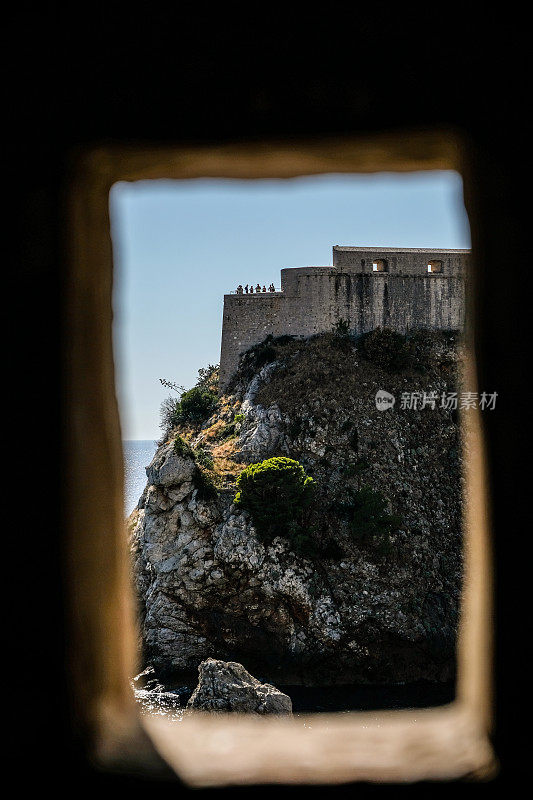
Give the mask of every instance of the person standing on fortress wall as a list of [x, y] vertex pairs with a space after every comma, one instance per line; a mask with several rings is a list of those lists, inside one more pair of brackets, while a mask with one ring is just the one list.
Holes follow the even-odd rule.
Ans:
[[263, 285], [262, 290], [263, 293], [266, 293], [267, 289], [266, 291], [266, 287], [267, 286]]
[[261, 291], [261, 287], [259, 283], [256, 286], [256, 293], [260, 293]]
[[237, 294], [243, 294], [243, 289], [242, 285], [239, 284], [236, 291], [237, 291]]
[[246, 285], [244, 290], [246, 294], [248, 294], [249, 290], [248, 284]]
[[253, 285], [250, 285], [249, 293], [250, 291], [250, 293], [254, 293], [254, 290]]

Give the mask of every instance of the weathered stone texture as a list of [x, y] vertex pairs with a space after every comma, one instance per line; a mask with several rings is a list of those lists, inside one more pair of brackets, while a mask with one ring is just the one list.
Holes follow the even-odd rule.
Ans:
[[221, 713], [230, 712], [288, 715], [292, 713], [292, 703], [289, 696], [281, 692], [271, 684], [263, 683], [254, 677], [239, 663], [208, 658], [199, 665], [199, 682], [187, 704], [187, 709]]
[[[332, 330], [339, 319], [348, 320], [351, 332], [364, 333], [379, 327], [386, 327], [402, 332], [415, 328], [439, 330], [462, 329], [464, 322], [464, 275], [469, 255], [468, 250], [442, 250], [340, 247], [333, 247], [333, 266], [285, 269], [281, 271], [281, 293], [225, 295], [224, 304], [220, 367], [220, 386], [223, 391], [237, 368], [241, 354], [270, 335], [275, 337], [283, 335], [307, 336]], [[442, 272], [430, 274], [427, 270], [428, 261], [442, 260]], [[373, 272], [372, 265], [375, 259], [385, 260], [387, 272]]]

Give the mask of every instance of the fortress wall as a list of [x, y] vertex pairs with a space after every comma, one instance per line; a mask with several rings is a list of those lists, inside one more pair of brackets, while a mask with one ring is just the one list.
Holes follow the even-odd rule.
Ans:
[[465, 250], [420, 249], [414, 248], [400, 250], [392, 248], [355, 248], [333, 246], [333, 265], [339, 271], [366, 273], [373, 273], [373, 260], [382, 259], [387, 262], [388, 272], [394, 274], [427, 274], [427, 266], [429, 260], [441, 260], [443, 264], [443, 275], [457, 276], [463, 274], [471, 251]]
[[282, 288], [287, 298], [287, 302], [283, 308], [285, 333], [304, 336], [308, 336], [331, 329], [333, 324], [331, 296], [333, 283], [337, 272], [330, 267], [319, 267], [288, 270], [282, 270]]
[[[281, 270], [281, 292], [249, 295], [225, 295], [221, 351], [220, 386], [224, 390], [238, 366], [240, 354], [262, 341], [270, 334], [275, 337], [283, 335], [306, 336], [333, 330], [339, 319], [347, 320], [352, 333], [365, 333], [379, 327], [389, 327], [402, 333], [415, 328], [438, 329], [462, 329], [464, 325], [465, 288], [463, 278], [469, 251], [412, 250], [408, 251], [349, 248], [338, 250], [334, 249], [334, 259], [344, 262], [334, 267], [308, 267]], [[388, 272], [372, 272], [372, 261], [379, 257], [387, 258]], [[428, 260], [443, 260], [443, 273], [427, 273]]]
[[286, 300], [285, 295], [281, 293], [264, 293], [266, 294], [224, 295], [223, 323], [221, 345], [220, 370], [220, 385], [223, 389], [237, 369], [240, 355], [252, 346], [261, 342], [270, 334], [276, 337], [285, 333], [285, 315], [282, 310]]
[[356, 324], [356, 331], [365, 332], [376, 327], [388, 327], [403, 332], [416, 328], [439, 329], [461, 329], [464, 324], [464, 283], [461, 277], [447, 277], [439, 275], [414, 276], [410, 275], [385, 275], [373, 275], [371, 326], [368, 326], [367, 319], [360, 319]]
[[332, 276], [337, 274], [338, 270], [331, 266], [327, 267], [310, 267], [286, 268], [281, 270], [281, 289], [287, 296], [300, 294], [302, 288], [306, 283], [306, 278], [314, 278], [318, 279], [322, 276]]
[[284, 319], [280, 321], [280, 329], [285, 333], [307, 336], [320, 332], [331, 331], [339, 319], [348, 320], [351, 330], [360, 333], [367, 332], [377, 327], [390, 327], [403, 332], [416, 327], [448, 329], [463, 327], [464, 287], [462, 278], [440, 274], [404, 275], [391, 273], [353, 274], [320, 268], [318, 272], [294, 270], [297, 274], [291, 277], [290, 293], [282, 311]]

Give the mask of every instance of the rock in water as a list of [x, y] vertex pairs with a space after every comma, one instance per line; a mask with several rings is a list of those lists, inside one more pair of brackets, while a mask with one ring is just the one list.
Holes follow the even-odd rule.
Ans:
[[280, 714], [285, 715], [293, 713], [291, 698], [270, 684], [264, 684], [250, 674], [240, 663], [223, 661], [210, 658], [199, 664], [199, 682], [187, 705], [187, 709], [215, 712], [234, 712], [264, 714]]

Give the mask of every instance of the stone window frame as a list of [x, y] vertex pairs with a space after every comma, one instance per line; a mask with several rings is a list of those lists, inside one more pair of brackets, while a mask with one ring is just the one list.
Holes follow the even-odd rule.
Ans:
[[[374, 274], [385, 273], [389, 273], [389, 265], [387, 259], [379, 258], [372, 260], [372, 270]], [[374, 267], [376, 264], [377, 268], [375, 270]], [[381, 264], [381, 269], [380, 267]]]
[[[458, 673], [455, 701], [443, 707], [405, 711], [326, 713], [311, 714], [306, 729], [299, 720], [224, 715], [190, 718], [186, 724], [170, 725], [161, 718], [140, 717], [128, 681], [135, 672], [136, 629], [123, 512], [123, 464], [112, 339], [113, 258], [109, 212], [109, 192], [115, 182], [155, 179], [227, 178], [268, 179], [335, 173], [403, 172], [435, 169], [464, 171], [462, 143], [448, 133], [407, 131], [403, 134], [316, 141], [260, 142], [208, 147], [103, 147], [73, 154], [66, 204], [68, 269], [65, 281], [64, 416], [67, 467], [65, 509], [70, 692], [74, 725], [90, 756], [103, 766], [149, 770], [156, 753], [191, 787], [271, 783], [330, 784], [358, 781], [382, 783], [490, 777], [497, 768], [490, 741], [492, 664], [491, 623], [492, 598], [488, 496], [484, 440], [479, 411], [470, 411], [463, 421], [467, 456], [465, 474], [465, 571], [457, 655]], [[476, 365], [466, 357], [463, 384], [476, 391]], [[474, 333], [471, 324], [466, 333], [468, 352], [474, 352]], [[471, 265], [476, 273], [475, 249]]]
[[[428, 261], [427, 266], [427, 274], [443, 274], [444, 270], [444, 264], [442, 260], [436, 259], [438, 260], [432, 260]], [[432, 268], [438, 265], [438, 268]]]

